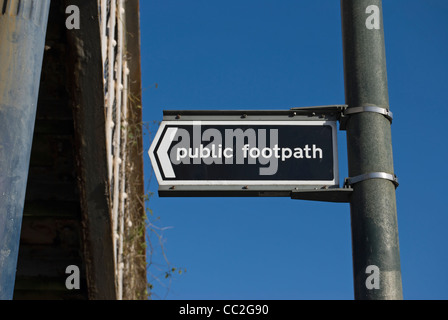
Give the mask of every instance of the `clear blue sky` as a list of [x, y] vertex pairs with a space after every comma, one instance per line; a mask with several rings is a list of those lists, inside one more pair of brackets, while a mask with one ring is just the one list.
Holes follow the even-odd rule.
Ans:
[[[143, 98], [144, 122], [161, 121], [163, 109], [272, 109], [345, 103], [343, 73], [340, 4], [338, 0], [301, 1], [297, 0], [188, 0], [141, 0]], [[161, 227], [172, 227], [163, 232], [165, 250], [171, 265], [187, 269], [187, 273], [175, 277], [168, 290], [155, 282], [155, 291], [159, 298], [174, 299], [353, 299], [350, 217], [348, 204], [297, 201], [286, 198], [160, 198], [155, 194], [148, 205], [160, 220], [155, 223]], [[448, 299], [448, 214], [446, 193], [448, 154], [447, 132], [448, 106], [448, 2], [444, 0], [395, 0], [383, 2], [390, 103], [394, 116], [392, 131], [395, 170], [401, 182], [397, 192], [398, 219], [404, 299]], [[152, 137], [145, 136], [145, 171], [147, 188], [156, 193], [158, 187], [154, 177], [150, 180], [152, 169], [147, 153]], [[341, 184], [347, 175], [345, 132], [339, 132], [339, 162]], [[163, 274], [153, 265], [150, 272], [163, 278]], [[154, 259], [162, 264], [161, 252], [156, 250]]]

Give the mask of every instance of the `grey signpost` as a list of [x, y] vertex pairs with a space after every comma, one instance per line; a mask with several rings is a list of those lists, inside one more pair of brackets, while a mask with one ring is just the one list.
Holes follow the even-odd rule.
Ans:
[[[394, 172], [391, 136], [391, 124], [392, 116], [389, 105], [382, 7], [382, 0], [341, 0], [346, 102], [348, 107], [345, 113], [349, 118], [346, 123], [349, 173], [349, 183], [353, 189], [350, 203], [351, 213], [353, 263], [355, 299], [403, 299], [402, 289], [395, 191], [397, 181]], [[367, 278], [375, 269], [378, 275], [374, 288]]]

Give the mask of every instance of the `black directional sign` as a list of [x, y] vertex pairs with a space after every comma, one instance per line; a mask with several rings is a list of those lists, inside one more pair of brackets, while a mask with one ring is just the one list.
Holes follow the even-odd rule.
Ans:
[[336, 128], [336, 121], [314, 116], [300, 117], [293, 117], [289, 114], [271, 116], [260, 112], [260, 114], [232, 116], [227, 113], [208, 115], [166, 116], [157, 133], [149, 152], [162, 195], [203, 195], [207, 193], [217, 196], [242, 195], [272, 195], [289, 192], [294, 189], [306, 189], [338, 186], [338, 174]]

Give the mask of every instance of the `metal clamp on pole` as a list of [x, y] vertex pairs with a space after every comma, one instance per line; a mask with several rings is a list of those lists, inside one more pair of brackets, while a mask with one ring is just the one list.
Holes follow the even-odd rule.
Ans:
[[354, 177], [346, 178], [345, 181], [345, 185], [346, 187], [351, 186], [362, 181], [373, 179], [383, 179], [388, 180], [394, 183], [396, 187], [396, 189], [399, 185], [398, 179], [396, 175], [383, 172], [371, 172], [373, 173], [369, 173], [360, 175]]
[[349, 107], [345, 108], [343, 112], [342, 111], [342, 116], [340, 120], [340, 124], [341, 130], [345, 130], [346, 126], [346, 124], [349, 115], [366, 112], [370, 112], [377, 113], [384, 115], [390, 122], [392, 125], [393, 118], [393, 114], [390, 110], [376, 106], [372, 105], [368, 105], [370, 106], [353, 107], [349, 108]]
[[371, 112], [378, 113], [384, 115], [392, 124], [393, 117], [393, 113], [387, 109], [376, 106], [363, 106], [359, 107], [348, 108], [344, 111], [344, 115], [357, 114], [355, 113]]

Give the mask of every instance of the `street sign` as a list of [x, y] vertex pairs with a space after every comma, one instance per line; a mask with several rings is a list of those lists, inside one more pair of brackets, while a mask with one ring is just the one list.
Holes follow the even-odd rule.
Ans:
[[150, 158], [159, 184], [159, 195], [164, 196], [289, 196], [293, 190], [331, 188], [338, 187], [337, 134], [336, 120], [327, 115], [295, 115], [290, 111], [189, 111], [167, 111], [149, 151]]

